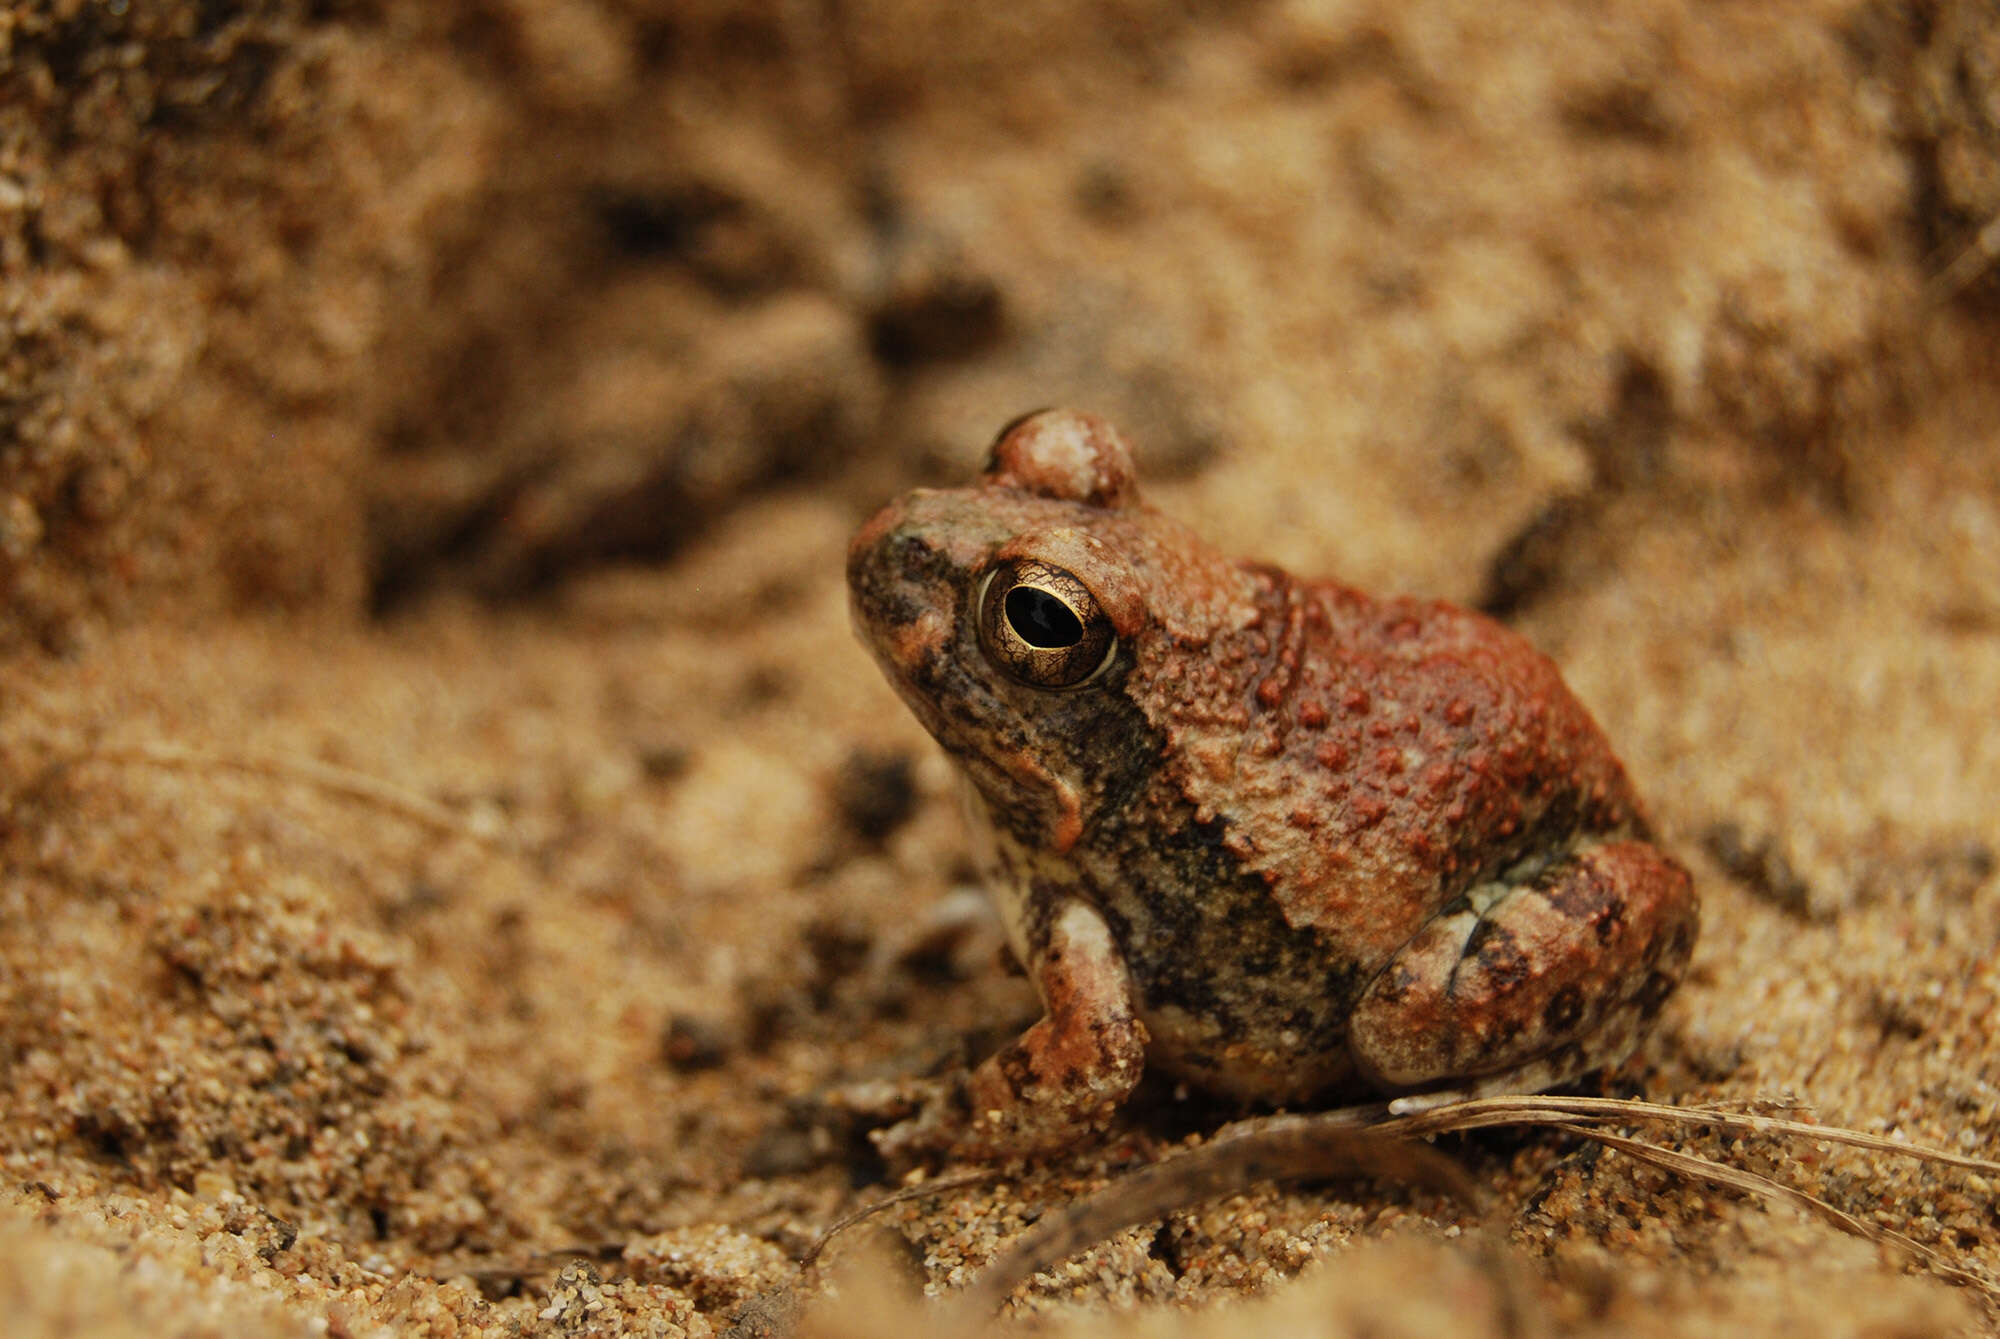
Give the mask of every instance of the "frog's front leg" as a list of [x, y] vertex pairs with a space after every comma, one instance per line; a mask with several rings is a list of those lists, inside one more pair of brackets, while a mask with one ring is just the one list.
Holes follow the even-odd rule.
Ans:
[[977, 1066], [953, 1091], [939, 1094], [916, 1116], [874, 1136], [883, 1153], [893, 1159], [924, 1152], [944, 1152], [965, 1158], [994, 1158], [1054, 1149], [1104, 1126], [1141, 1077], [1147, 1033], [1134, 1013], [1131, 985], [1122, 956], [1102, 916], [1085, 902], [1069, 899], [1057, 904], [1043, 931], [1030, 940], [1028, 966], [1045, 1004], [1045, 1016], [1018, 1038]]
[[1695, 937], [1698, 907], [1687, 872], [1646, 841], [1612, 840], [1567, 852], [1537, 871], [1477, 886], [1426, 925], [1372, 981], [1350, 1017], [1350, 1043], [1362, 1074], [1387, 1093], [1443, 1089], [1453, 1097], [1543, 1091], [1624, 1059], [1685, 970]]

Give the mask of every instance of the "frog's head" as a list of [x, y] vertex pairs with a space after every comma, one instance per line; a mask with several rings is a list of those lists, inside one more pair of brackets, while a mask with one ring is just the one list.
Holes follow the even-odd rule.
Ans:
[[1130, 758], [1156, 750], [1139, 715], [1118, 690], [1133, 666], [1133, 642], [1149, 626], [1145, 587], [1133, 560], [1162, 519], [1139, 503], [1128, 444], [1112, 425], [1080, 411], [1050, 410], [1023, 417], [1002, 430], [984, 479], [974, 488], [914, 491], [883, 509], [854, 536], [847, 561], [850, 604], [855, 629], [907, 705], [960, 764], [998, 818], [1029, 843], [1059, 852], [1072, 848]]

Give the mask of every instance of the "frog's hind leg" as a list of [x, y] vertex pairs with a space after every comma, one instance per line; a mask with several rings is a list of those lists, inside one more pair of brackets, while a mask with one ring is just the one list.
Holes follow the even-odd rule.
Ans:
[[1613, 839], [1575, 848], [1530, 875], [1478, 885], [1427, 924], [1370, 983], [1352, 1014], [1350, 1040], [1360, 1074], [1387, 1093], [1442, 1089], [1450, 1097], [1545, 1090], [1625, 1058], [1682, 976], [1694, 941], [1698, 908], [1687, 872], [1648, 842]]

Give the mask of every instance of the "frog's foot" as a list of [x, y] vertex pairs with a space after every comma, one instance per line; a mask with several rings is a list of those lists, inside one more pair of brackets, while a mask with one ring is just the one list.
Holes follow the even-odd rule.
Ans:
[[1442, 1097], [1542, 1091], [1628, 1056], [1682, 975], [1694, 942], [1698, 907], [1687, 872], [1649, 843], [1618, 839], [1580, 848], [1551, 863], [1525, 882], [1482, 884], [1420, 931], [1369, 985], [1351, 1016], [1351, 1043], [1361, 1074], [1388, 1093], [1438, 1089]]
[[1138, 1081], [1143, 1067], [1146, 1031], [1133, 1012], [1129, 979], [1108, 929], [1096, 910], [1073, 900], [1061, 906], [1033, 954], [1032, 971], [1048, 1011], [1042, 1019], [959, 1081], [934, 1091], [916, 1115], [871, 1137], [892, 1164], [930, 1153], [984, 1160], [1050, 1151], [1102, 1130]]

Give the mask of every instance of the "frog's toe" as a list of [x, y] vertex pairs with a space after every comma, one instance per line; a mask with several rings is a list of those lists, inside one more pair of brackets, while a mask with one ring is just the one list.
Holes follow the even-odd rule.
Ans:
[[892, 1124], [870, 1131], [868, 1138], [889, 1167], [901, 1169], [940, 1156], [950, 1156], [960, 1152], [971, 1124], [964, 1092], [963, 1073], [952, 1079], [925, 1081], [915, 1112]]

